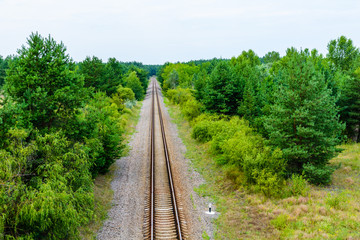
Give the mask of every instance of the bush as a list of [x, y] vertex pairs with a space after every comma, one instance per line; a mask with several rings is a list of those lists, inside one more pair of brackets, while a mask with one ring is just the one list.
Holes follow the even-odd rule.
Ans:
[[258, 192], [262, 192], [265, 196], [270, 197], [277, 197], [279, 196], [284, 185], [284, 183], [283, 178], [276, 173], [267, 171], [267, 169], [263, 169], [259, 171], [256, 169], [252, 172], [252, 176], [255, 180], [256, 178], [256, 183], [254, 185], [254, 189]]
[[184, 115], [187, 120], [190, 121], [197, 117], [201, 114], [202, 104], [199, 102], [193, 97], [192, 97], [184, 103], [181, 107], [181, 111]]
[[200, 121], [202, 122], [198, 122], [194, 127], [192, 131], [192, 138], [193, 138], [203, 143], [210, 141], [212, 139], [212, 135], [210, 131], [211, 125], [212, 123], [209, 121]]
[[201, 142], [210, 142], [212, 152], [215, 156], [214, 158], [217, 164], [222, 165], [226, 177], [237, 184], [241, 183], [244, 179], [249, 183], [254, 185], [255, 190], [263, 193], [268, 196], [278, 196], [280, 192], [280, 188], [284, 186], [284, 180], [283, 176], [285, 171], [286, 163], [282, 156], [282, 152], [278, 149], [272, 150], [265, 145], [264, 139], [253, 131], [245, 120], [234, 117], [227, 119], [220, 116], [206, 115], [201, 115], [194, 120], [195, 124], [192, 131], [192, 137]]
[[325, 201], [327, 205], [338, 210], [343, 210], [348, 206], [349, 196], [345, 193], [347, 192], [343, 192], [339, 193], [328, 193], [327, 197], [326, 197]]
[[289, 222], [289, 216], [285, 214], [281, 214], [277, 216], [277, 217], [270, 221], [271, 223], [275, 228], [280, 230], [286, 228]]
[[247, 182], [253, 184], [255, 190], [261, 192], [268, 197], [272, 196], [276, 197], [280, 195], [281, 190], [284, 185], [284, 172], [286, 167], [286, 163], [282, 157], [282, 152], [278, 149], [271, 151], [269, 147], [264, 147], [261, 149], [255, 149], [253, 154], [257, 154], [255, 155], [249, 154], [244, 158], [243, 167], [245, 177]]
[[233, 182], [234, 184], [239, 185], [243, 184], [244, 182], [244, 175], [242, 171], [236, 166], [232, 165], [227, 165], [223, 167], [223, 170], [225, 174], [226, 178], [227, 178]]
[[335, 168], [330, 166], [325, 166], [317, 165], [317, 166], [310, 164], [312, 163], [308, 163], [303, 166], [303, 174], [308, 181], [313, 184], [320, 185], [328, 185], [331, 181], [331, 176], [332, 174], [335, 170]]
[[299, 195], [303, 196], [307, 195], [310, 189], [310, 187], [307, 181], [303, 177], [302, 175], [293, 174], [289, 180], [288, 183], [285, 193], [286, 197], [293, 196], [299, 196]]
[[[224, 157], [227, 163], [234, 164], [241, 168], [243, 167], [244, 159], [250, 156], [253, 158], [254, 154], [258, 151], [263, 147], [263, 141], [261, 137], [253, 133], [251, 128], [243, 121], [242, 122], [238, 122], [236, 132], [233, 136], [228, 139], [224, 140], [220, 147]], [[227, 136], [225, 132], [225, 137]]]
[[124, 147], [122, 140], [123, 139], [122, 134], [124, 131], [121, 126], [121, 116], [116, 105], [111, 105], [111, 99], [105, 95], [105, 93], [100, 92], [95, 94], [93, 99], [89, 103], [82, 111], [78, 118], [80, 132], [79, 133], [79, 137], [85, 144], [86, 150], [90, 157], [91, 165], [91, 171], [94, 177], [99, 173], [105, 173], [116, 158], [120, 156]]
[[[136, 101], [134, 100], [129, 101], [131, 100], [126, 100], [124, 104], [126, 108], [131, 109], [135, 106], [136, 106]], [[126, 113], [126, 112], [127, 111], [123, 112]]]
[[175, 89], [169, 89], [166, 93], [166, 95], [172, 103], [176, 104], [180, 104], [180, 105], [184, 103], [188, 100], [192, 98], [192, 92], [194, 92], [190, 89], [179, 88]]
[[125, 88], [120, 85], [121, 86], [118, 86], [116, 93], [113, 94], [111, 100], [112, 103], [116, 104], [119, 109], [119, 110], [123, 110], [125, 107], [132, 108], [130, 107], [128, 107], [130, 102], [130, 106], [133, 102], [136, 103], [135, 96], [134, 92], [129, 88]]

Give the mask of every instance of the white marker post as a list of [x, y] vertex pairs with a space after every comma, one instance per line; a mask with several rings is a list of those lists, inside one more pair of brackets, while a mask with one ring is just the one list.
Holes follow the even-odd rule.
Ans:
[[206, 214], [213, 215], [215, 214], [215, 211], [212, 210], [212, 205], [210, 202], [208, 206], [208, 211], [205, 211]]

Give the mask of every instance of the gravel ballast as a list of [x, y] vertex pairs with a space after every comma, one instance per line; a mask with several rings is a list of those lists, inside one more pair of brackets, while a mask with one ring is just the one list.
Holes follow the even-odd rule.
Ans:
[[[117, 160], [115, 164], [116, 168], [111, 186], [114, 192], [114, 197], [112, 203], [112, 207], [108, 213], [108, 218], [98, 233], [97, 239], [111, 240], [120, 239], [143, 239], [142, 229], [143, 227], [146, 187], [148, 178], [150, 126], [151, 102], [151, 88], [149, 88], [140, 113], [140, 118], [129, 144], [131, 149], [128, 155]], [[205, 230], [212, 239], [213, 233], [213, 229], [210, 216], [204, 213], [207, 208], [207, 201], [196, 194], [193, 189], [204, 182], [200, 175], [191, 168], [190, 160], [186, 159], [184, 156], [186, 149], [178, 135], [177, 126], [173, 123], [163, 102], [161, 95], [159, 95], [162, 108], [163, 115], [173, 173], [176, 186], [180, 192], [181, 198], [185, 211], [189, 233], [191, 239], [202, 239], [202, 235]], [[156, 80], [153, 77], [151, 81]], [[153, 86], [150, 82], [149, 86]]]

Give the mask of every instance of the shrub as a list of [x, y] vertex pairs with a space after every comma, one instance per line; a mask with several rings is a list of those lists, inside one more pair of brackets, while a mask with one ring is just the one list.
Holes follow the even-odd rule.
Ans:
[[281, 214], [279, 215], [275, 218], [272, 221], [271, 219], [271, 224], [276, 228], [280, 230], [281, 229], [285, 229], [288, 224], [289, 220], [289, 216], [285, 214]]
[[119, 110], [123, 110], [126, 107], [131, 108], [132, 106], [129, 107], [129, 102], [130, 104], [135, 103], [136, 105], [135, 95], [132, 89], [123, 87], [121, 85], [119, 86], [118, 87], [116, 93], [113, 94], [111, 100], [111, 102], [116, 104], [119, 109]]
[[237, 125], [235, 124], [230, 124], [228, 120], [222, 119], [221, 120], [219, 116], [211, 116], [204, 114], [203, 114], [194, 120], [194, 124], [195, 124], [193, 128], [192, 135], [193, 138], [198, 140], [201, 142], [207, 142], [211, 140], [216, 137], [218, 141], [221, 141], [228, 138], [232, 136], [236, 131], [233, 127]]
[[331, 181], [331, 176], [332, 174], [335, 170], [335, 168], [330, 166], [313, 165], [310, 163], [308, 163], [303, 166], [303, 174], [308, 181], [313, 184], [320, 185], [328, 185]]
[[212, 135], [210, 131], [211, 126], [211, 122], [209, 121], [200, 121], [202, 122], [198, 122], [194, 127], [192, 131], [192, 138], [204, 143], [209, 141], [212, 139]]
[[261, 149], [263, 145], [263, 141], [261, 137], [253, 133], [250, 127], [249, 127], [243, 122], [239, 122], [237, 126], [237, 130], [235, 134], [231, 138], [224, 140], [221, 146], [221, 151], [223, 154], [225, 161], [231, 164], [234, 164], [242, 168], [245, 157], [254, 156], [255, 153]]
[[291, 196], [297, 196], [299, 195], [306, 196], [310, 189], [310, 187], [307, 181], [303, 177], [302, 175], [293, 174], [289, 180], [288, 183], [285, 193], [286, 197]]
[[252, 178], [256, 179], [256, 183], [254, 185], [254, 189], [258, 192], [262, 192], [265, 196], [270, 197], [275, 197], [279, 196], [282, 188], [284, 184], [283, 179], [283, 178], [276, 173], [270, 172], [266, 170], [268, 169], [263, 169], [259, 171], [255, 169], [252, 173]]
[[192, 98], [192, 90], [190, 89], [179, 88], [175, 89], [169, 89], [166, 93], [166, 95], [172, 103], [177, 104], [181, 104], [185, 103], [188, 100]]
[[[126, 100], [124, 104], [126, 108], [131, 109], [135, 106], [136, 106], [136, 101], [134, 100]], [[126, 112], [127, 111], [123, 112], [126, 113]]]
[[328, 194], [325, 200], [326, 204], [331, 207], [340, 210], [344, 210], [346, 207], [349, 199], [345, 192], [340, 192], [342, 193], [328, 193]]
[[184, 115], [187, 120], [190, 121], [199, 116], [201, 113], [202, 104], [199, 102], [193, 97], [192, 97], [184, 103], [182, 107], [181, 105], [181, 111]]
[[237, 185], [239, 185], [243, 183], [244, 181], [244, 177], [243, 173], [237, 166], [231, 165], [228, 165], [224, 166], [223, 170], [225, 174], [226, 178], [227, 178]]
[[285, 161], [282, 157], [282, 152], [278, 149], [271, 151], [269, 147], [264, 147], [262, 150], [260, 149], [257, 150], [258, 152], [252, 155], [248, 154], [244, 159], [243, 166], [244, 173], [248, 182], [256, 184], [257, 180], [256, 176], [260, 171], [265, 170], [268, 172], [275, 173], [279, 176], [283, 177], [286, 165]]
[[282, 152], [278, 149], [272, 151], [267, 146], [262, 149], [257, 149], [258, 153], [256, 155], [252, 155], [248, 154], [245, 158], [243, 164], [244, 174], [248, 183], [254, 184], [255, 190], [261, 192], [268, 197], [272, 196], [276, 197], [280, 195], [281, 190], [284, 185], [284, 179], [283, 177], [286, 165], [285, 161], [282, 157]]
[[78, 118], [80, 132], [79, 135], [81, 139], [85, 142], [86, 150], [90, 157], [91, 164], [91, 171], [94, 177], [99, 173], [105, 173], [116, 158], [120, 156], [124, 147], [122, 143], [122, 134], [124, 131], [122, 128], [121, 116], [116, 105], [111, 105], [111, 99], [101, 92], [95, 94], [93, 99], [89, 103], [82, 111]]

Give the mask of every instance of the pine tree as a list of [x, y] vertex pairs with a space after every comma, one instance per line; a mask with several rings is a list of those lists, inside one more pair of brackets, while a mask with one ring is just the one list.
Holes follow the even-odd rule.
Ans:
[[274, 94], [274, 103], [271, 108], [270, 114], [266, 119], [265, 127], [269, 133], [269, 143], [282, 149], [288, 165], [288, 171], [291, 173], [302, 173], [305, 164], [309, 164], [318, 168], [324, 168], [328, 162], [330, 158], [334, 156], [336, 150], [335, 146], [339, 143], [338, 137], [344, 126], [338, 121], [338, 111], [335, 105], [335, 97], [331, 96], [331, 91], [327, 86], [324, 76], [319, 72], [315, 70], [314, 63], [309, 58], [310, 54], [308, 50], [298, 52], [295, 48], [287, 49], [287, 55], [281, 60], [279, 69], [275, 79], [278, 84], [278, 88]]
[[360, 66], [352, 75], [347, 78], [346, 83], [342, 88], [342, 92], [340, 102], [339, 100], [339, 105], [342, 106], [341, 113], [341, 119], [345, 121], [346, 125], [346, 132], [348, 136], [352, 138], [356, 142], [360, 142], [360, 129], [359, 131], [360, 125]]
[[355, 141], [360, 141], [360, 102], [360, 54], [359, 49], [354, 46], [351, 39], [341, 36], [340, 38], [330, 41], [328, 45], [328, 51], [327, 57], [334, 65], [338, 71], [334, 74], [338, 79], [338, 84], [340, 87], [340, 98], [338, 104], [340, 108], [341, 120], [346, 123], [346, 129], [345, 133], [347, 136]]
[[232, 76], [231, 69], [228, 62], [222, 61], [215, 68], [211, 74], [209, 79], [206, 84], [206, 92], [204, 98], [204, 102], [206, 107], [209, 111], [224, 114], [228, 114], [232, 115], [236, 114], [238, 106], [238, 100], [240, 97], [240, 92], [239, 85]]
[[258, 116], [257, 105], [256, 97], [254, 88], [253, 84], [255, 84], [249, 79], [246, 83], [244, 91], [243, 100], [240, 105], [238, 109], [238, 114], [246, 119], [252, 123], [253, 123], [254, 118]]
[[106, 91], [106, 89], [102, 86], [104, 86], [106, 77], [105, 78], [106, 72], [105, 65], [102, 61], [102, 60], [94, 56], [92, 58], [88, 57], [82, 62], [79, 63], [79, 73], [81, 73], [84, 77], [84, 86], [90, 88], [88, 87], [92, 87], [96, 90]]
[[28, 47], [23, 46], [18, 52], [19, 56], [16, 60], [11, 62], [6, 79], [5, 89], [6, 93], [10, 96], [19, 104], [24, 104], [23, 111], [23, 115], [32, 126], [40, 130], [44, 129], [64, 127], [68, 121], [73, 119], [79, 107], [81, 107], [83, 99], [83, 87], [84, 83], [82, 77], [75, 70], [75, 64], [66, 52], [66, 48], [62, 43], [58, 44], [52, 37], [44, 38], [37, 33], [33, 33], [28, 40]]

